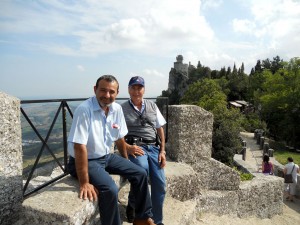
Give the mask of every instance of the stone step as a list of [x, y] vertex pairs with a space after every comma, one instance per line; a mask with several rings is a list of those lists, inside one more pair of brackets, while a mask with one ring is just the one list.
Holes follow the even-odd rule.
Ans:
[[[195, 200], [191, 200], [185, 201], [183, 202], [173, 198], [171, 196], [167, 195], [165, 200], [164, 207], [164, 221], [163, 221], [165, 225], [185, 225], [194, 224], [196, 220], [197, 213], [196, 206], [197, 204]], [[129, 223], [126, 221], [125, 214], [125, 206], [123, 205], [124, 206], [121, 212], [122, 217], [123, 221], [123, 225], [130, 225], [133, 223]]]

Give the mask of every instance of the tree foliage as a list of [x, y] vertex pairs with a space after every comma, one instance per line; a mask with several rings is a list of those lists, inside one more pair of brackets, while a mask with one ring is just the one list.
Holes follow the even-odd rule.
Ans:
[[289, 144], [297, 146], [300, 145], [299, 136], [300, 138], [300, 58], [293, 58], [290, 62], [285, 64], [285, 65], [272, 75], [265, 75], [265, 81], [262, 86], [262, 91], [258, 101], [261, 105], [261, 118], [267, 122], [270, 133], [276, 138], [285, 140]]

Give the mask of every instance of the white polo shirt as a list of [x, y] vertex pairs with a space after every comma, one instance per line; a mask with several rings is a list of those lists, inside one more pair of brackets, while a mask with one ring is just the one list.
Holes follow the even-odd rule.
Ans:
[[72, 124], [68, 138], [68, 153], [73, 157], [75, 157], [74, 150], [74, 143], [82, 144], [86, 145], [88, 153], [88, 159], [92, 159], [101, 157], [109, 153], [113, 142], [119, 139], [124, 137], [128, 132], [122, 109], [122, 107], [117, 103], [113, 102], [109, 108], [108, 116], [105, 116], [105, 112], [101, 109], [97, 100], [95, 96], [88, 99], [79, 105], [76, 109], [74, 113]]

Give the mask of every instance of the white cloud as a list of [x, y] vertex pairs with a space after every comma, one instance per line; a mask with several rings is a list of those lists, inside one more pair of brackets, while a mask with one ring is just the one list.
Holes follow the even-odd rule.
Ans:
[[166, 76], [162, 73], [161, 73], [154, 69], [145, 69], [142, 71], [142, 75], [143, 74], [146, 76], [151, 76], [160, 77], [164, 77]]
[[233, 28], [234, 32], [240, 33], [238, 32], [244, 33], [251, 34], [255, 28], [256, 27], [255, 23], [248, 20], [249, 19], [244, 19], [240, 20], [238, 19], [234, 19], [232, 23]]
[[[128, 49], [149, 54], [157, 54], [156, 48], [160, 49], [162, 54], [168, 55], [170, 51], [174, 51], [183, 46], [189, 48], [197, 44], [199, 40], [208, 41], [213, 39], [214, 33], [207, 23], [204, 17], [200, 15], [200, 0], [193, 0], [181, 1], [174, 3], [174, 0], [154, 0], [143, 2], [137, 2], [132, 0], [122, 1], [115, 1], [86, 1], [71, 3], [67, 3], [59, 1], [45, 1], [41, 4], [33, 2], [30, 4], [22, 4], [17, 6], [6, 3], [7, 14], [2, 16], [6, 16], [10, 19], [1, 21], [0, 25], [2, 32], [30, 34], [39, 34], [40, 38], [36, 41], [41, 45], [48, 46], [45, 50], [55, 53], [64, 55], [68, 54], [92, 56], [109, 52], [113, 52], [124, 49]], [[72, 41], [64, 48], [59, 45], [55, 46], [53, 42], [48, 45], [49, 39], [54, 35], [59, 39], [67, 38]], [[15, 26], [10, 26], [12, 21]], [[181, 47], [177, 43], [181, 43]]]
[[264, 32], [260, 32], [261, 36], [266, 35], [272, 38], [282, 37], [287, 35], [294, 30], [299, 30], [300, 24], [300, 6], [299, 1], [291, 0], [284, 0], [286, 1], [278, 0], [267, 0], [263, 1], [253, 0], [250, 7], [253, 15], [253, 21], [256, 25], [257, 30], [264, 30]]
[[202, 1], [202, 6], [203, 10], [208, 10], [212, 8], [217, 8], [221, 5], [223, 4], [223, 0], [202, 0], [201, 3]]
[[[93, 68], [98, 71], [113, 72], [117, 74], [129, 74], [129, 71], [137, 70], [147, 78], [147, 82], [153, 84], [153, 90], [165, 89], [167, 82], [168, 71], [172, 67], [177, 55], [182, 54], [184, 58], [184, 63], [191, 63], [196, 66], [198, 61], [212, 69], [219, 69], [224, 66], [240, 65], [244, 62], [247, 73], [255, 64], [257, 59], [271, 58], [277, 55], [287, 60], [291, 57], [299, 56], [300, 48], [300, 1], [290, 0], [255, 0], [243, 1], [231, 0], [227, 1], [219, 0], [188, 0], [184, 1], [164, 0], [149, 0], [145, 1], [127, 0], [94, 0], [70, 1], [52, 0], [22, 1], [12, 0], [10, 1], [0, 1], [0, 47], [20, 49], [28, 52], [33, 50], [44, 55], [54, 57], [58, 56], [62, 59], [73, 56], [80, 57], [80, 63], [85, 64], [84, 59], [96, 62]], [[94, 73], [91, 69], [89, 65], [89, 72]], [[82, 70], [77, 66], [78, 72]]]
[[77, 65], [76, 67], [80, 72], [84, 72], [85, 70], [85, 68], [81, 65]]

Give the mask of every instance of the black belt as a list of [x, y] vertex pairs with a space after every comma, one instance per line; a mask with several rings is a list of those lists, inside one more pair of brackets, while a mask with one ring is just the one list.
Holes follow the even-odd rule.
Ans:
[[151, 140], [148, 140], [141, 137], [129, 136], [125, 136], [125, 140], [127, 143], [132, 145], [133, 144], [139, 145], [146, 144], [152, 144], [150, 145], [154, 144], [152, 145], [156, 144], [156, 140], [155, 139]]
[[156, 142], [156, 140], [146, 140], [142, 138], [141, 139], [140, 141], [143, 143], [148, 144], [155, 144]]

